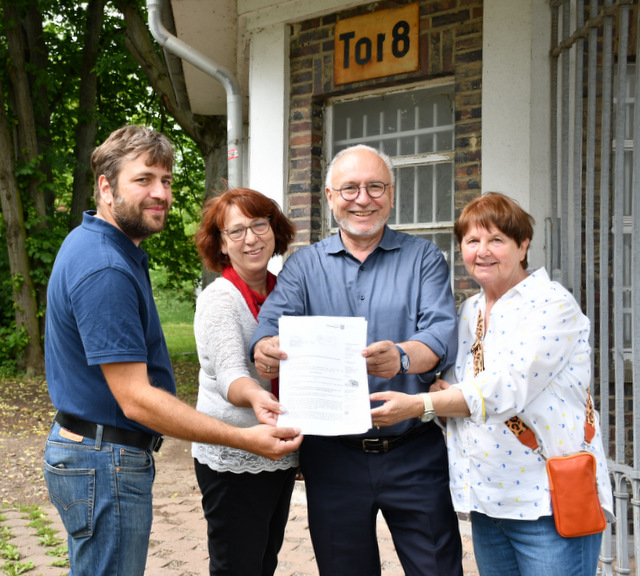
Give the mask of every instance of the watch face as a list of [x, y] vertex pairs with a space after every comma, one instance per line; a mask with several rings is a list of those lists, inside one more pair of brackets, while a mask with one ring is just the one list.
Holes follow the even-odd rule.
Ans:
[[409, 368], [409, 363], [410, 365], [409, 358], [406, 354], [404, 355], [403, 355], [401, 359], [403, 372], [404, 371], [407, 371]]
[[426, 423], [432, 421], [436, 416], [435, 411], [429, 411], [424, 413], [421, 417], [421, 421]]

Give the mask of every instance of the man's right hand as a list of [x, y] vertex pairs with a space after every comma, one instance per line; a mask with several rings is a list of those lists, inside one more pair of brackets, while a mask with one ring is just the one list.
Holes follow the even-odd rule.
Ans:
[[280, 360], [285, 360], [287, 357], [286, 353], [279, 349], [279, 336], [272, 336], [263, 338], [257, 342], [254, 348], [254, 363], [259, 374], [262, 378], [269, 379], [273, 379], [279, 377], [279, 368]]
[[290, 453], [298, 449], [302, 443], [303, 437], [299, 429], [289, 428], [279, 428], [266, 425], [258, 425], [250, 428], [240, 429], [243, 435], [241, 449], [246, 450], [273, 460], [279, 460]]

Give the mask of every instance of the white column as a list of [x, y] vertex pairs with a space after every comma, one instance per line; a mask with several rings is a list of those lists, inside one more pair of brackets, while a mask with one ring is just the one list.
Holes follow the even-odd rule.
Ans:
[[[249, 88], [248, 178], [246, 180], [250, 188], [257, 190], [274, 199], [286, 213], [285, 197], [288, 169], [288, 128], [289, 88], [288, 27], [282, 23], [267, 28], [254, 31], [251, 36], [251, 48]], [[269, 266], [272, 271], [276, 272], [282, 267], [282, 258], [275, 258]]]
[[550, 61], [549, 57], [551, 12], [547, 0], [485, 0], [483, 28], [482, 145], [482, 192], [498, 191], [515, 198], [525, 210], [532, 214], [536, 220], [535, 233], [529, 255], [529, 265], [536, 268], [544, 265], [544, 237], [545, 219], [550, 213]]

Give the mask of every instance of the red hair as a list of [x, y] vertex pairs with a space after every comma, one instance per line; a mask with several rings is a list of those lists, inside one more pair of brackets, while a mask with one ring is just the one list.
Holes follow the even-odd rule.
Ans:
[[295, 237], [296, 229], [294, 225], [283, 213], [277, 203], [263, 194], [254, 190], [246, 188], [234, 188], [223, 192], [219, 195], [206, 201], [204, 206], [201, 226], [195, 236], [196, 245], [200, 256], [208, 269], [215, 272], [221, 272], [229, 262], [228, 256], [222, 253], [222, 233], [228, 208], [236, 205], [244, 215], [250, 218], [268, 218], [275, 237], [275, 245], [274, 254], [283, 255]]

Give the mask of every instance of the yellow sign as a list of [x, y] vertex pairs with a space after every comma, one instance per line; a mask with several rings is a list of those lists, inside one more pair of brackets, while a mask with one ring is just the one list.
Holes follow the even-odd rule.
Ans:
[[335, 22], [334, 80], [336, 85], [417, 70], [419, 66], [419, 4], [412, 4], [402, 8], [384, 10]]

